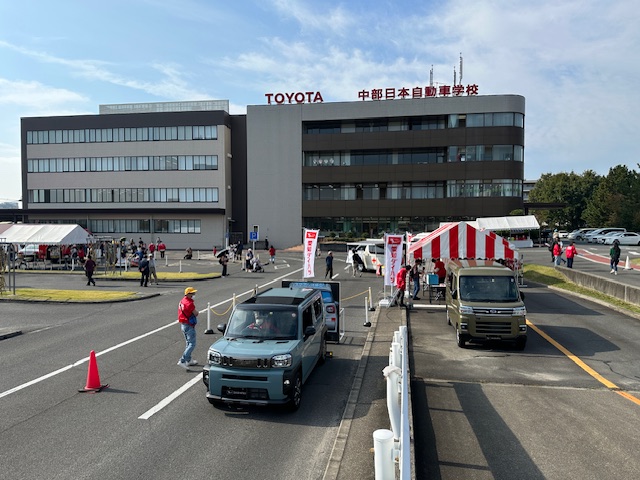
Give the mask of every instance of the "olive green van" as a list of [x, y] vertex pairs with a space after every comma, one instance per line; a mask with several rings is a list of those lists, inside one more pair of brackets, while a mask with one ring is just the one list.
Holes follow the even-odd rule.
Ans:
[[523, 302], [524, 294], [519, 291], [515, 272], [497, 262], [481, 260], [451, 260], [447, 265], [446, 294], [445, 293], [447, 322], [456, 329], [456, 338], [459, 347], [464, 347], [466, 342], [489, 341], [497, 340], [515, 342], [516, 348], [520, 350], [524, 349], [527, 341], [526, 309]]

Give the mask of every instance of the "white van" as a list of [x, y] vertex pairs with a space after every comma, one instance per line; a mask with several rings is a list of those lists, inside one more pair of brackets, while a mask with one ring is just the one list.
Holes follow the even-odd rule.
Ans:
[[360, 242], [347, 243], [347, 248], [350, 250], [354, 248], [364, 263], [363, 270], [377, 271], [379, 267], [383, 267], [384, 265], [385, 254], [384, 247], [384, 240], [368, 240]]

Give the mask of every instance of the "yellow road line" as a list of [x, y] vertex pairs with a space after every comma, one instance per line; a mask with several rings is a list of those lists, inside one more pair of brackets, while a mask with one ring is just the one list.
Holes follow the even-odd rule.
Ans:
[[628, 393], [621, 390], [617, 385], [603, 377], [579, 358], [573, 354], [567, 349], [527, 319], [526, 321], [529, 328], [531, 328], [565, 355], [588, 374], [608, 388], [616, 393], [638, 405], [640, 405], [640, 399]]

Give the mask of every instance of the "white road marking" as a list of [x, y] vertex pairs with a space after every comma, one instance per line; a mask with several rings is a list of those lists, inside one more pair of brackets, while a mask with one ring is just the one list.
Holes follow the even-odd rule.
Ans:
[[141, 419], [146, 420], [161, 410], [198, 382], [200, 382], [202, 378], [201, 374], [199, 374], [184, 385], [164, 399], [156, 405], [137, 418]]
[[[83, 364], [89, 361], [89, 357], [85, 357], [71, 364], [22, 384], [0, 393], [0, 399], [55, 376], [65, 372], [73, 368]], [[96, 353], [96, 357], [112, 352], [120, 348], [157, 333], [178, 323], [176, 319], [175, 321], [146, 333]], [[261, 286], [262, 287], [269, 285], [291, 275], [303, 270], [302, 268], [290, 273], [274, 279]], [[233, 300], [230, 298], [210, 307], [219, 306]], [[247, 294], [252, 293], [254, 289], [250, 289], [236, 296], [238, 297]], [[204, 308], [200, 313], [207, 311]]]

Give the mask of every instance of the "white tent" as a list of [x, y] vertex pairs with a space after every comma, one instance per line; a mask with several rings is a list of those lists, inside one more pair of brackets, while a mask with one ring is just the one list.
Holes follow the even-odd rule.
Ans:
[[481, 230], [519, 232], [531, 230], [537, 230], [541, 227], [534, 215], [528, 215], [526, 216], [516, 216], [494, 217], [477, 218], [474, 226]]
[[64, 245], [85, 244], [92, 241], [92, 237], [85, 229], [78, 225], [38, 224], [16, 224], [4, 231], [2, 235], [6, 242], [17, 244], [36, 244], [40, 245], [49, 244], [60, 244]]

